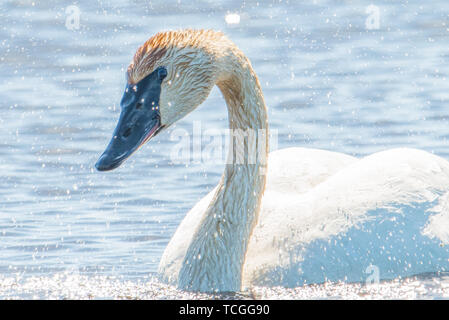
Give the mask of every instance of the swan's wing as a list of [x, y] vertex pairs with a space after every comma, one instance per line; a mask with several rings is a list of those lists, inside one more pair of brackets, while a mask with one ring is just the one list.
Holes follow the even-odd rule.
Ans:
[[357, 159], [345, 154], [322, 150], [294, 147], [274, 151], [269, 154], [268, 163], [268, 170], [266, 186], [266, 193], [274, 192], [294, 194], [297, 195], [308, 191], [341, 169], [358, 160]]
[[[275, 190], [279, 192], [287, 191], [299, 194], [307, 191], [345, 166], [357, 160], [353, 157], [338, 153], [320, 150], [300, 148], [289, 148], [275, 151], [269, 154], [267, 178], [267, 190]], [[211, 192], [199, 201], [188, 213], [178, 228], [165, 250], [159, 265], [159, 273], [165, 281], [172, 283], [176, 283], [184, 258], [195, 231], [216, 191], [215, 187]]]
[[310, 282], [321, 282], [328, 280], [362, 281], [368, 276], [365, 272], [370, 264], [377, 266], [381, 278], [439, 270], [449, 268], [449, 250], [442, 243], [449, 243], [449, 218], [446, 194], [449, 190], [449, 162], [427, 152], [410, 149], [395, 149], [377, 153], [355, 162], [344, 168], [308, 192], [298, 196], [292, 193], [267, 192], [264, 196], [260, 218], [249, 244], [243, 276], [245, 285], [256, 284], [294, 286]]

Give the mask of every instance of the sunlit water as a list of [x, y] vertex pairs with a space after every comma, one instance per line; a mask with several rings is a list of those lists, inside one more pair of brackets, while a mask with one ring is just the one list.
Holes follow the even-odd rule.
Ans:
[[170, 1], [82, 1], [75, 3], [80, 10], [80, 29], [70, 30], [66, 27], [66, 1], [17, 0], [0, 2], [0, 298], [297, 298], [449, 298], [449, 277], [444, 274], [430, 274], [384, 282], [375, 287], [358, 284], [331, 283], [290, 289], [278, 288], [255, 288], [251, 291], [229, 296], [197, 295], [181, 292], [154, 279], [162, 252], [187, 211], [218, 182], [223, 166], [211, 161], [173, 163], [170, 154], [179, 141], [173, 130], [183, 129], [192, 134], [192, 122], [201, 125], [201, 131], [227, 128], [227, 113], [219, 91], [215, 89], [207, 101], [195, 112], [149, 143], [117, 170], [109, 173], [95, 172], [93, 165], [110, 138], [118, 116], [120, 100], [125, 83], [124, 72], [137, 47], [157, 31], [176, 28], [210, 28], [223, 30], [249, 57], [261, 81], [269, 111], [271, 129], [277, 130], [277, 147], [300, 146], [326, 149], [361, 156], [392, 147], [405, 146], [420, 148], [449, 159], [449, 109], [447, 103], [449, 99], [449, 3], [443, 0], [426, 3], [419, 1], [373, 1], [379, 10], [379, 28], [370, 30], [367, 9], [372, 1], [305, 1], [304, 5], [293, 1]]

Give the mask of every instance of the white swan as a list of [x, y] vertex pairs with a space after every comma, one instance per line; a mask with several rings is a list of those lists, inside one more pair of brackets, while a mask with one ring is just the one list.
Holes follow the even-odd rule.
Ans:
[[[217, 187], [195, 205], [182, 222], [164, 252], [159, 269], [161, 277], [183, 289], [198, 291], [237, 291], [252, 285], [275, 285], [292, 286], [329, 280], [362, 281], [368, 276], [365, 272], [370, 264], [377, 266], [381, 279], [430, 271], [449, 270], [449, 252], [445, 243], [449, 243], [449, 162], [430, 153], [411, 149], [396, 149], [377, 153], [360, 160], [333, 152], [299, 148], [290, 148], [271, 153], [268, 158], [268, 172], [264, 175], [268, 146], [266, 135], [256, 134], [232, 145], [225, 171]], [[220, 32], [184, 30], [156, 34], [139, 48], [128, 70], [128, 84], [123, 98], [120, 118], [112, 140], [96, 165], [99, 170], [115, 169], [137, 149], [163, 128], [169, 126], [189, 113], [205, 100], [214, 84], [219, 87], [226, 101], [231, 129], [263, 133], [268, 129], [266, 108], [259, 83], [249, 61], [239, 49]]]

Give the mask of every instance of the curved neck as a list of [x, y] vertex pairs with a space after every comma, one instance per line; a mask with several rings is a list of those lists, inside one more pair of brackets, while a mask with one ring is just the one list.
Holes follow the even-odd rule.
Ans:
[[239, 50], [226, 56], [225, 68], [216, 83], [225, 98], [228, 110], [230, 133], [229, 151], [224, 174], [221, 179], [216, 192], [194, 235], [186, 253], [178, 280], [180, 289], [208, 292], [217, 291], [239, 291], [241, 286], [241, 273], [250, 236], [257, 221], [263, 192], [265, 187], [265, 175], [268, 146], [268, 133], [267, 112], [259, 82], [248, 60]]

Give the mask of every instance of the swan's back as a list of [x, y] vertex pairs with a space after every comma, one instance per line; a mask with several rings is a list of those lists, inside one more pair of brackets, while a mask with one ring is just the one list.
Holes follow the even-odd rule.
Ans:
[[308, 191], [341, 169], [356, 161], [357, 159], [348, 155], [324, 150], [294, 147], [274, 151], [269, 154], [269, 161], [266, 192], [275, 192], [292, 194], [297, 195]]

